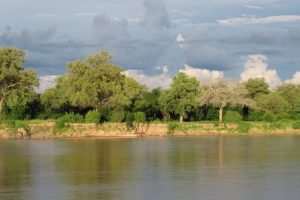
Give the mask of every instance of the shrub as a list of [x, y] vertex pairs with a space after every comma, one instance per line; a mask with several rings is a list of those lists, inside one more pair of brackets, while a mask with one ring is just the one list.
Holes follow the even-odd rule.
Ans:
[[238, 122], [242, 121], [242, 117], [241, 114], [235, 111], [227, 111], [224, 117], [224, 121], [227, 122]]
[[64, 128], [66, 123], [77, 123], [82, 122], [84, 121], [82, 115], [78, 114], [76, 114], [70, 113], [58, 118], [55, 123], [55, 127], [56, 129], [60, 129]]
[[219, 119], [218, 116], [219, 118], [219, 113], [218, 109], [214, 108], [209, 108], [207, 112], [207, 119], [211, 121], [214, 121]]
[[132, 129], [133, 127], [134, 117], [133, 113], [127, 112], [125, 114], [125, 119], [126, 125], [128, 129]]
[[276, 121], [277, 117], [276, 116], [273, 112], [269, 111], [266, 111], [264, 115], [263, 114], [263, 118], [265, 121], [272, 122]]
[[98, 123], [100, 122], [100, 118], [101, 116], [99, 112], [95, 110], [91, 111], [89, 111], [85, 116], [85, 122], [88, 123]]
[[300, 129], [300, 121], [297, 121], [292, 123], [292, 128], [295, 129]]
[[123, 111], [115, 111], [112, 113], [111, 120], [113, 122], [123, 122], [125, 118], [125, 112]]
[[138, 123], [144, 123], [146, 120], [146, 116], [144, 112], [136, 112], [134, 115], [134, 121]]
[[248, 121], [260, 121], [264, 120], [263, 115], [264, 117], [264, 113], [263, 112], [255, 111], [250, 111], [248, 118]]
[[175, 133], [173, 132], [177, 129], [175, 128], [178, 128], [178, 124], [176, 123], [169, 123], [167, 127], [168, 129], [168, 134]]

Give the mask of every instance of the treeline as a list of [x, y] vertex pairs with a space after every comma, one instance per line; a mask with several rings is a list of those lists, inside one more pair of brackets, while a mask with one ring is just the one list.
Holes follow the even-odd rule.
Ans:
[[89, 56], [83, 60], [77, 60], [67, 63], [67, 73], [57, 78], [55, 87], [48, 89], [40, 95], [35, 91], [39, 84], [35, 71], [31, 69], [26, 70], [23, 66], [25, 58], [24, 51], [12, 48], [0, 48], [0, 111], [2, 119], [54, 119], [67, 117], [79, 121], [85, 118], [87, 122], [123, 122], [135, 120], [148, 121], [164, 120], [197, 121], [201, 120], [220, 121], [274, 121], [283, 119], [300, 120], [300, 85], [285, 83], [271, 91], [266, 81], [262, 78], [251, 79], [242, 83], [236, 80], [219, 80], [205, 84], [201, 83], [195, 78], [190, 77], [183, 73], [177, 74], [173, 79], [172, 86], [168, 89], [157, 88], [150, 91], [143, 85], [124, 75], [123, 68], [113, 63], [111, 55], [107, 52], [101, 52], [95, 55]]

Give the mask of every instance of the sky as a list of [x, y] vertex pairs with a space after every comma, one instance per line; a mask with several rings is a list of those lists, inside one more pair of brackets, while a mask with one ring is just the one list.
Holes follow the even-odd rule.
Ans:
[[109, 51], [114, 57], [114, 62], [124, 67], [126, 75], [132, 77], [151, 88], [158, 87], [169, 87], [172, 77], [179, 72], [183, 72], [204, 82], [225, 77], [246, 80], [257, 77], [265, 77], [272, 89], [284, 82], [300, 83], [300, 0], [213, 0], [207, 1], [185, 0], [84, 0], [0, 0], [0, 47], [18, 47], [26, 52], [26, 67], [32, 67], [37, 70], [41, 83], [40, 91], [54, 84], [52, 80], [66, 72], [66, 63], [79, 58], [105, 50]]

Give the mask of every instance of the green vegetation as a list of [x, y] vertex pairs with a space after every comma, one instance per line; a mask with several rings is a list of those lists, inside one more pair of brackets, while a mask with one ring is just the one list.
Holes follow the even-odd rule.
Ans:
[[100, 113], [96, 110], [94, 110], [87, 112], [87, 114], [85, 116], [85, 122], [88, 123], [99, 123], [101, 118], [101, 117]]
[[227, 111], [224, 117], [224, 121], [227, 122], [231, 122], [236, 123], [242, 121], [242, 117], [240, 113], [235, 111]]
[[[81, 60], [68, 62], [66, 74], [57, 78], [55, 86], [38, 95], [35, 90], [39, 84], [34, 69], [24, 69], [25, 55], [23, 51], [12, 48], [0, 48], [0, 121], [1, 127], [22, 128], [28, 128], [28, 122], [34, 120], [38, 122], [44, 120], [55, 120], [55, 130], [59, 131], [68, 129], [70, 123], [102, 123], [107, 122], [126, 123], [128, 129], [132, 129], [136, 124], [146, 123], [168, 123], [168, 129], [170, 133], [177, 131], [187, 132], [193, 130], [204, 130], [199, 124], [214, 124], [216, 129], [228, 129], [227, 124], [238, 124], [236, 131], [242, 133], [246, 133], [252, 130], [293, 129], [299, 129], [300, 113], [300, 85], [285, 83], [272, 90], [263, 78], [250, 79], [243, 83], [232, 80], [221, 80], [204, 84], [199, 82], [196, 78], [192, 78], [181, 72], [174, 77], [170, 88], [166, 89], [158, 88], [150, 90], [133, 79], [126, 76], [122, 67], [114, 63], [111, 55], [104, 51]], [[175, 120], [181, 123], [174, 123]]]

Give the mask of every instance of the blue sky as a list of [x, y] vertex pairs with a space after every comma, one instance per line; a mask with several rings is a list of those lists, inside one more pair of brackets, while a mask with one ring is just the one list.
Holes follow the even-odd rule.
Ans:
[[249, 77], [258, 76], [266, 76], [270, 83], [279, 83], [289, 79], [298, 79], [297, 73], [300, 69], [300, 1], [296, 0], [213, 0], [207, 1], [185, 0], [109, 0], [62, 0], [0, 0], [0, 45], [17, 47], [26, 51], [27, 55], [26, 66], [31, 66], [35, 68], [40, 76], [57, 75], [65, 73], [65, 63], [74, 59], [83, 57], [104, 50], [110, 51], [114, 56], [116, 62], [128, 69], [128, 74], [140, 80], [147, 79], [154, 81], [168, 79], [180, 70], [202, 78], [208, 78], [217, 73], [221, 76], [240, 78], [245, 77], [245, 73], [250, 74]]

